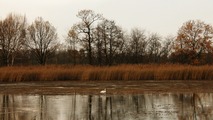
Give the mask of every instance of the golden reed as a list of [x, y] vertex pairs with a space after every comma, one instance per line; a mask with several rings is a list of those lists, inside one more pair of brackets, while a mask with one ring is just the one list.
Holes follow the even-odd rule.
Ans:
[[69, 80], [93, 81], [97, 80], [99, 81], [116, 80], [124, 80], [128, 81], [141, 80], [213, 80], [213, 66], [208, 65], [200, 66], [183, 65], [175, 64], [163, 64], [157, 65], [159, 64], [131, 65], [127, 65], [123, 65], [111, 66], [105, 66], [99, 67], [101, 66], [78, 65], [75, 66], [71, 65], [58, 65], [36, 66], [28, 66], [0, 67], [0, 81], [4, 82], [8, 82], [31, 81], [48, 81]]

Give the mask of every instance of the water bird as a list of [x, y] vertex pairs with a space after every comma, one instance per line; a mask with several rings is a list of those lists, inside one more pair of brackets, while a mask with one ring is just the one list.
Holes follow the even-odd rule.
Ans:
[[106, 93], [106, 88], [102, 90], [99, 92], [102, 94]]

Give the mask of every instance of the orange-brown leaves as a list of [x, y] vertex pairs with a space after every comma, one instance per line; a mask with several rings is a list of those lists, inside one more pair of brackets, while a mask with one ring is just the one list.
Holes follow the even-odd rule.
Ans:
[[[177, 38], [176, 39], [174, 47], [175, 51], [177, 54], [181, 51], [187, 55], [189, 55], [184, 57], [185, 58], [192, 58], [195, 60], [189, 60], [191, 61], [195, 61], [197, 62], [194, 63], [199, 63], [197, 61], [201, 61], [203, 59], [202, 56], [202, 55], [212, 52], [213, 48], [212, 43], [213, 34], [213, 30], [212, 26], [204, 23], [204, 22], [197, 20], [198, 21], [191, 20], [183, 24], [183, 26], [179, 29]], [[194, 54], [192, 54], [186, 53], [190, 51]], [[179, 54], [178, 56], [180, 57]]]

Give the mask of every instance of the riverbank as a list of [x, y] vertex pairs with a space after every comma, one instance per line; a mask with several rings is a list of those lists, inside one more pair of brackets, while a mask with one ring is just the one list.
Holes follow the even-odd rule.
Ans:
[[[0, 86], [0, 94], [38, 94], [57, 95], [78, 94], [90, 94], [109, 95], [120, 94], [118, 95], [125, 94], [132, 94], [153, 93], [205, 93], [212, 93], [213, 91], [213, 81], [182, 81], [176, 80], [178, 81], [100, 81], [81, 81], [83, 82], [75, 81], [69, 81], [39, 82], [29, 82], [7, 83], [1, 83]], [[106, 93], [100, 93], [101, 90], [105, 89], [106, 87]]]

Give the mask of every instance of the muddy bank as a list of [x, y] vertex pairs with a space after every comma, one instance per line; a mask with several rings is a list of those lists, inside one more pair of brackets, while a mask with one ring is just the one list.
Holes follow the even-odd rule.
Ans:
[[64, 94], [101, 94], [100, 91], [106, 88], [107, 92], [103, 94], [135, 94], [150, 93], [148, 92], [155, 93], [162, 92], [168, 93], [172, 92], [173, 93], [181, 93], [192, 92], [194, 93], [213, 92], [213, 81], [106, 81], [86, 81], [88, 82], [82, 81], [53, 81], [49, 82], [29, 82], [7, 83], [0, 83], [0, 94], [47, 94], [51, 95]]

